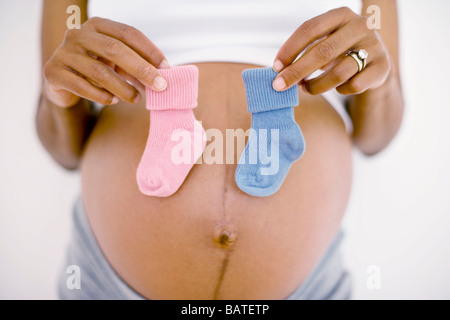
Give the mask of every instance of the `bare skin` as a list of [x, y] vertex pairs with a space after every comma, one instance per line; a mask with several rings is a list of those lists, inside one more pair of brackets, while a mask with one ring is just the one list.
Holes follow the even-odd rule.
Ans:
[[[135, 47], [140, 35], [121, 28], [113, 36], [136, 53], [145, 51], [153, 54], [141, 57], [141, 66], [109, 56], [94, 59], [109, 66], [111, 70], [133, 81], [134, 86], [122, 84], [113, 74], [87, 75], [63, 83], [60, 65], [65, 65], [80, 39], [93, 39], [95, 31], [86, 29], [83, 34], [74, 33], [59, 47], [65, 32], [65, 21], [57, 11], [65, 9], [69, 3], [44, 1], [44, 14], [56, 17], [44, 21], [44, 30], [56, 30], [43, 38], [43, 55], [44, 71], [43, 92], [37, 118], [38, 131], [43, 144], [59, 164], [72, 169], [81, 167], [83, 201], [94, 233], [107, 259], [122, 278], [140, 294], [149, 299], [283, 299], [300, 285], [325, 251], [340, 225], [347, 203], [351, 187], [351, 151], [353, 143], [368, 155], [378, 152], [393, 138], [401, 119], [402, 101], [394, 59], [389, 60], [390, 66], [383, 76], [384, 82], [377, 78], [364, 92], [351, 97], [350, 112], [356, 129], [353, 138], [347, 135], [341, 118], [322, 97], [311, 94], [322, 89], [311, 84], [305, 86], [302, 79], [293, 79], [291, 85], [298, 80], [300, 105], [295, 110], [295, 116], [308, 144], [304, 156], [294, 164], [279, 192], [267, 198], [254, 198], [240, 191], [234, 181], [235, 164], [195, 165], [182, 187], [172, 196], [166, 198], [146, 197], [139, 192], [135, 178], [136, 169], [145, 146], [150, 123], [148, 111], [143, 107], [141, 85], [153, 86], [158, 73], [155, 67], [163, 67], [164, 55], [149, 42], [147, 51]], [[225, 135], [225, 129], [249, 129], [251, 118], [247, 112], [244, 89], [240, 74], [243, 69], [257, 66], [229, 63], [199, 63], [199, 104], [194, 113], [206, 129], [217, 128]], [[396, 20], [384, 20], [384, 27], [392, 30], [383, 36], [390, 56], [396, 56], [396, 42], [391, 39]], [[89, 103], [85, 98], [105, 104], [116, 103], [105, 108], [98, 117], [89, 112]], [[110, 22], [93, 21], [92, 30], [100, 29]], [[78, 1], [83, 13], [87, 2]], [[91, 76], [97, 78], [92, 88]], [[369, 116], [367, 110], [378, 110]]]
[[[345, 209], [350, 190], [351, 174], [351, 141], [345, 131], [342, 121], [336, 113], [321, 97], [300, 97], [302, 105], [296, 109], [296, 117], [307, 142], [307, 151], [302, 159], [294, 164], [280, 191], [268, 198], [257, 198], [246, 195], [238, 189], [234, 181], [236, 165], [214, 164], [196, 165], [181, 188], [174, 195], [167, 198], [146, 197], [136, 187], [135, 172], [147, 139], [149, 122], [148, 111], [141, 105], [118, 104], [107, 108], [100, 117], [87, 145], [82, 164], [83, 195], [87, 212], [95, 234], [108, 259], [125, 281], [142, 294], [150, 299], [185, 298], [201, 299], [224, 298], [284, 298], [299, 285], [328, 245], [338, 226]], [[205, 129], [214, 128], [221, 130], [224, 136], [226, 128], [249, 128], [251, 119], [245, 108], [245, 95], [240, 77], [241, 71], [251, 65], [205, 63], [199, 65], [199, 105], [195, 110], [196, 117], [201, 120]], [[228, 245], [221, 245], [221, 233], [235, 240]]]

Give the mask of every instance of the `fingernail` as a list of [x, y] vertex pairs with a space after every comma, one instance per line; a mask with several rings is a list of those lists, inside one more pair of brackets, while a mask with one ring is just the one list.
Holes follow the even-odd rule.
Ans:
[[136, 96], [133, 101], [135, 103], [139, 102], [141, 100], [141, 96], [139, 92], [138, 92]]
[[158, 68], [167, 69], [165, 68], [170, 68], [170, 65], [166, 59], [163, 59], [159, 66], [158, 67]]
[[115, 95], [111, 101], [111, 104], [116, 104], [121, 100], [117, 97]]
[[286, 86], [285, 80], [281, 77], [277, 77], [273, 82], [273, 88], [278, 91], [283, 90]]
[[161, 76], [156, 76], [153, 82], [153, 85], [155, 89], [160, 91], [165, 89], [167, 85], [167, 84], [166, 80], [162, 77]]
[[274, 61], [273, 66], [273, 70], [276, 72], [280, 72], [283, 68], [284, 66], [282, 62], [278, 59]]

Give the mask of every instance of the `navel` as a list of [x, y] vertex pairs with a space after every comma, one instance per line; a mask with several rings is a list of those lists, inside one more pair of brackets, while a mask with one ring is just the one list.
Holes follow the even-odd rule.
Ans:
[[215, 227], [214, 229], [213, 240], [216, 245], [221, 248], [226, 249], [231, 249], [231, 248], [237, 237], [237, 226], [232, 223], [228, 221], [220, 221]]

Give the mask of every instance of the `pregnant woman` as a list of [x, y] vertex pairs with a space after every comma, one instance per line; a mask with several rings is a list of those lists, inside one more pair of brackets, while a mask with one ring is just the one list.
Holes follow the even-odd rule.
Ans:
[[[61, 274], [59, 293], [62, 299], [346, 299], [352, 297], [349, 276], [342, 267], [339, 250], [342, 235], [340, 227], [351, 189], [353, 145], [367, 155], [376, 154], [388, 145], [400, 126], [403, 105], [398, 68], [397, 14], [395, 1], [264, 1], [152, 1], [46, 0], [43, 7], [42, 32], [43, 83], [37, 118], [38, 134], [45, 148], [60, 165], [71, 170], [80, 169], [82, 181], [81, 195], [75, 202], [73, 228], [66, 264]], [[193, 166], [180, 188], [168, 196], [150, 196], [142, 193], [136, 180], [136, 173], [149, 136], [149, 127], [162, 119], [151, 116], [145, 105], [145, 86], [151, 92], [163, 92], [171, 83], [163, 76], [184, 65], [195, 65], [188, 70], [198, 70], [198, 106], [192, 111], [205, 130], [219, 130], [225, 138], [228, 129], [250, 129], [253, 116], [248, 112], [245, 88], [241, 75], [244, 69], [272, 67], [274, 71], [273, 90], [284, 92], [295, 86], [300, 104], [294, 108], [295, 120], [301, 128], [306, 145], [303, 156], [293, 163], [278, 192], [262, 197], [243, 192], [236, 183], [235, 174], [241, 150], [224, 143], [223, 154], [233, 154], [234, 161], [219, 163], [199, 163]], [[67, 9], [71, 4], [80, 7], [81, 25], [79, 29], [67, 29]], [[68, 285], [66, 267], [78, 265], [81, 276], [79, 290]], [[214, 140], [208, 135], [207, 148]]]

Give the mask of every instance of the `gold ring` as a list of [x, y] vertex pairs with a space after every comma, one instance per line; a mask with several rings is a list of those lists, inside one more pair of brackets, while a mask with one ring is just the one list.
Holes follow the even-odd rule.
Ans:
[[350, 51], [345, 55], [350, 56], [357, 62], [358, 66], [358, 72], [361, 72], [366, 66], [366, 60], [368, 56], [367, 50], [361, 49], [358, 51]]

